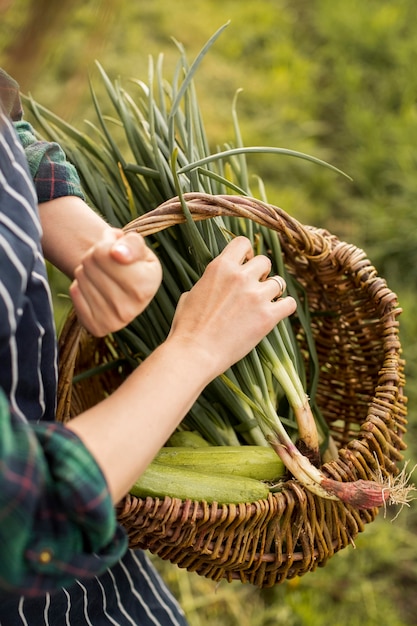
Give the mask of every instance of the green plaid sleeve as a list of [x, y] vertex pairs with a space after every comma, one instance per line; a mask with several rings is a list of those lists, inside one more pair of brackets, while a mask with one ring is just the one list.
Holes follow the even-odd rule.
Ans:
[[68, 161], [62, 148], [55, 142], [48, 142], [38, 140], [32, 127], [28, 122], [22, 120], [13, 123], [25, 152], [29, 167], [35, 186], [39, 202], [45, 202], [59, 197], [75, 195], [85, 200], [78, 174], [74, 166]]
[[30, 424], [10, 414], [8, 401], [0, 389], [0, 543], [2, 557], [0, 561], [0, 588], [14, 590], [33, 596], [43, 591], [72, 583], [75, 579], [98, 575], [117, 561], [128, 547], [124, 531], [117, 525], [114, 509], [104, 477], [96, 462], [78, 437], [63, 425], [52, 422]]
[[35, 184], [39, 202], [45, 202], [59, 197], [73, 195], [85, 199], [75, 167], [67, 159], [61, 147], [54, 142], [39, 141], [31, 125], [23, 119], [23, 112], [18, 83], [0, 67], [0, 108], [3, 107], [12, 120], [25, 152], [31, 174]]

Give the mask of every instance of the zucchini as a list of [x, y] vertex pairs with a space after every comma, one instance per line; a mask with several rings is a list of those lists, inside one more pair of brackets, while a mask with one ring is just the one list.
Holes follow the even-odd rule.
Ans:
[[163, 447], [156, 456], [153, 462], [178, 467], [185, 467], [189, 469], [209, 474], [213, 472], [230, 476], [242, 476], [265, 481], [273, 481], [282, 477], [285, 472], [285, 466], [274, 450], [270, 447], [242, 445], [243, 446], [211, 446], [196, 448], [174, 447]]
[[233, 504], [253, 502], [267, 498], [269, 493], [269, 487], [263, 482], [250, 478], [238, 476], [226, 476], [222, 474], [197, 472], [188, 468], [178, 466], [174, 467], [167, 464], [152, 462], [130, 490], [131, 495], [141, 498], [151, 497], [156, 498], [163, 498], [167, 496], [184, 500], [206, 501], [208, 503], [216, 502], [220, 504]]
[[194, 448], [207, 447], [211, 445], [203, 438], [201, 434], [196, 431], [175, 431], [167, 441], [166, 446], [171, 447], [183, 447]]

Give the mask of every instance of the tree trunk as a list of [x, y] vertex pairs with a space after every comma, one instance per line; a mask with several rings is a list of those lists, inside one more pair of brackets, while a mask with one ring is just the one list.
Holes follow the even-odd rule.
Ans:
[[31, 0], [27, 11], [28, 15], [25, 23], [15, 39], [4, 52], [4, 67], [19, 83], [23, 91], [30, 89], [33, 78], [37, 74], [36, 69], [41, 63], [48, 46], [53, 45], [54, 38], [59, 36], [61, 30], [65, 28], [65, 17], [81, 4], [81, 0], [61, 0], [57, 1], [45, 0]]

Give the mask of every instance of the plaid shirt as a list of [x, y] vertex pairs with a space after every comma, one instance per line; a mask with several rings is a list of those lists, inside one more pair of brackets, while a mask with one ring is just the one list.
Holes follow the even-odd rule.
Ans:
[[113, 506], [104, 477], [96, 462], [77, 436], [64, 426], [54, 422], [56, 379], [56, 342], [45, 268], [40, 245], [41, 232], [31, 174], [35, 181], [38, 200], [43, 201], [67, 194], [82, 195], [75, 171], [66, 161], [58, 145], [38, 142], [28, 124], [15, 119], [15, 126], [25, 148], [30, 167], [30, 173], [14, 128], [5, 114], [0, 115], [0, 446], [0, 591], [24, 593], [26, 597], [34, 597], [46, 591], [69, 585], [77, 578], [96, 576], [115, 563], [126, 550], [126, 537], [116, 522]]

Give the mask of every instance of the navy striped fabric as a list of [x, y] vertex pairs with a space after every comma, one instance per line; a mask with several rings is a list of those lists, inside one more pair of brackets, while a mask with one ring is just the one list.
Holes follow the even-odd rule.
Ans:
[[[11, 140], [9, 144], [5, 133], [0, 133], [2, 157], [0, 175], [4, 201], [9, 197], [8, 206], [1, 207], [0, 257], [2, 301], [2, 322], [0, 330], [0, 385], [9, 398], [14, 413], [25, 419], [53, 418], [55, 411], [56, 381], [56, 352], [55, 331], [51, 314], [50, 293], [40, 243], [41, 229], [36, 209], [35, 191], [27, 170], [13, 156]], [[21, 350], [19, 352], [14, 344], [18, 327]], [[35, 372], [43, 370], [43, 378], [39, 377]]]
[[22, 598], [3, 598], [0, 603], [0, 626], [164, 626], [185, 626], [186, 622], [180, 607], [176, 601], [168, 592], [164, 583], [156, 572], [145, 553], [138, 551], [129, 551], [119, 564], [105, 572], [102, 576], [76, 583], [68, 589], [61, 589], [54, 593], [41, 598], [26, 600]]
[[[2, 198], [18, 196], [21, 211], [11, 216], [0, 205], [0, 218], [6, 227], [1, 229], [0, 252], [0, 289], [4, 305], [0, 327], [0, 386], [6, 394], [14, 415], [19, 416], [22, 424], [29, 420], [40, 426], [44, 420], [54, 420], [56, 381], [56, 342], [49, 293], [40, 244], [41, 231], [36, 209], [36, 197], [26, 168], [21, 171], [9, 167], [8, 146], [1, 132], [2, 144], [0, 175], [0, 187], [6, 191]], [[82, 626], [127, 625], [184, 626], [186, 622], [183, 613], [143, 552], [134, 552], [127, 550], [119, 561], [97, 576], [77, 581], [63, 589], [57, 581], [57, 589], [50, 593], [42, 592], [37, 597], [21, 596], [12, 592], [0, 594], [0, 626], [61, 626], [65, 625]], [[11, 340], [19, 320], [22, 332], [19, 336], [19, 347]], [[22, 270], [28, 265], [32, 268], [29, 291], [28, 286], [28, 273]], [[5, 547], [0, 544], [0, 561]], [[30, 522], [32, 512], [28, 511], [27, 516]], [[65, 533], [61, 539], [65, 546]], [[18, 240], [25, 244], [16, 246]]]

